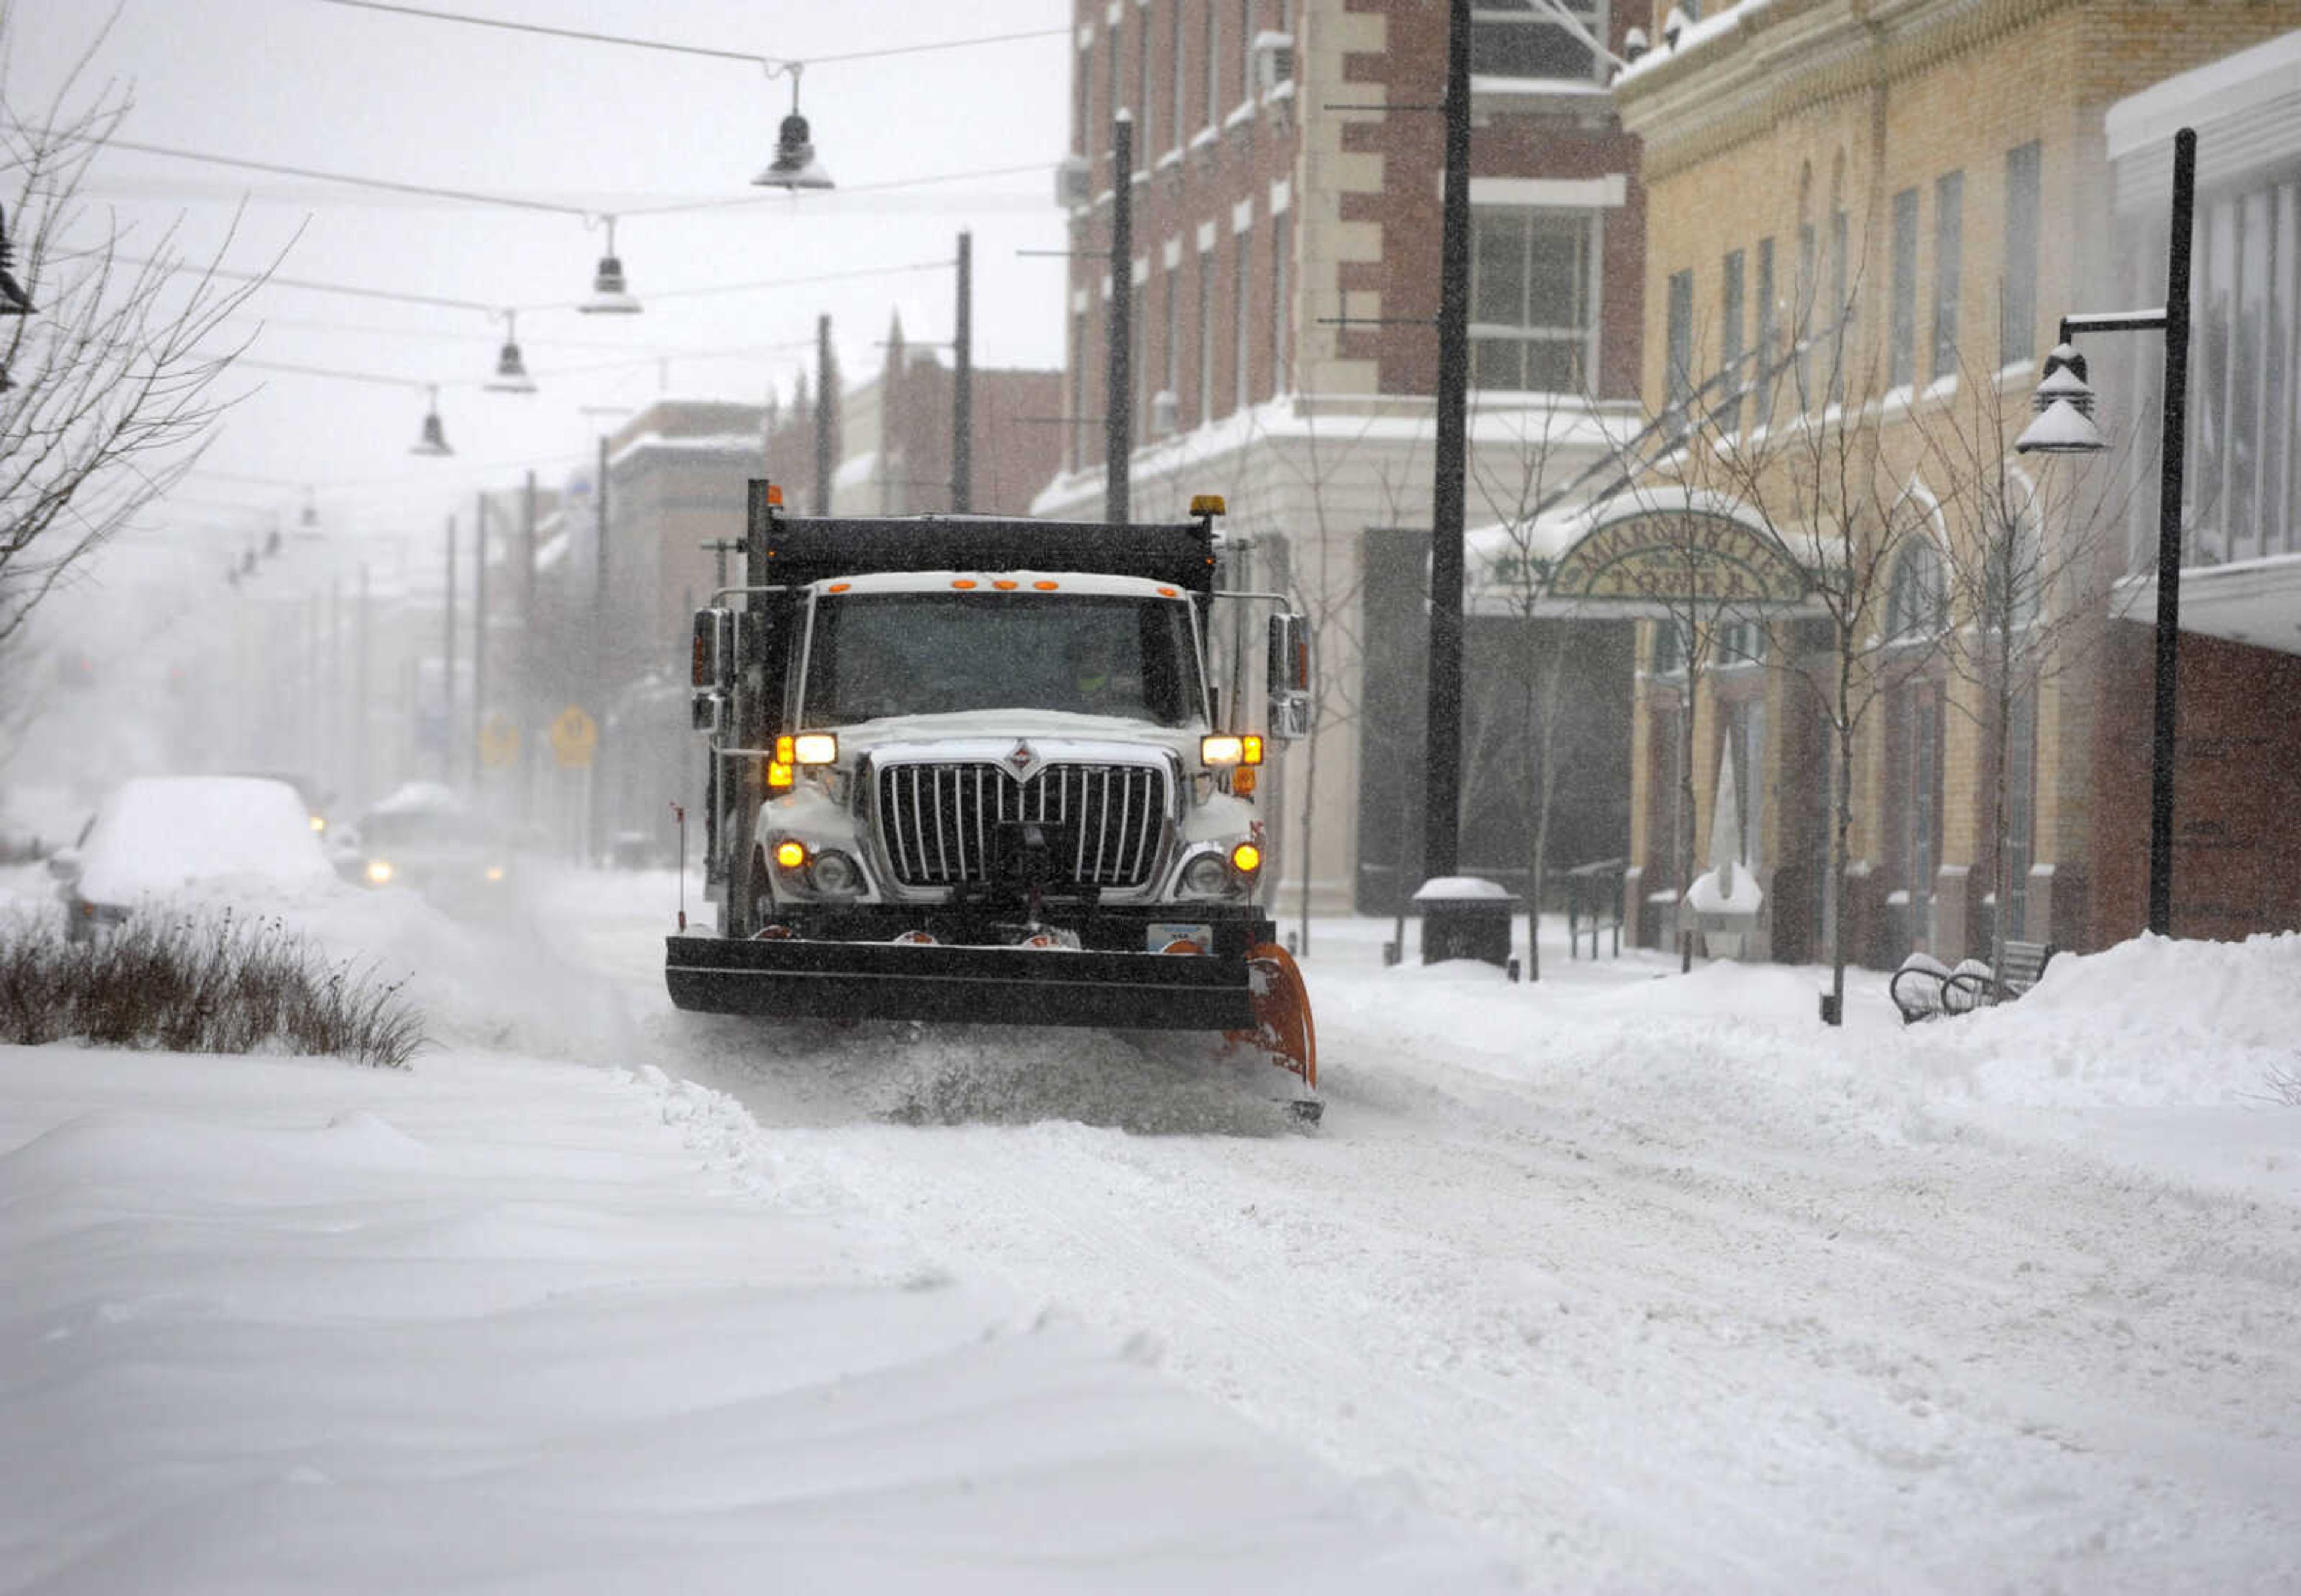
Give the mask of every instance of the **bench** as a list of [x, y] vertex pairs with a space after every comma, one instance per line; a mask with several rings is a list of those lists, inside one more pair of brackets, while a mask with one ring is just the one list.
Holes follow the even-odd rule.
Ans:
[[1905, 1024], [1961, 1014], [2016, 999], [2036, 985], [2056, 949], [2051, 943], [2010, 940], [2004, 944], [2002, 976], [1982, 960], [1968, 958], [1952, 969], [1921, 951], [1910, 954], [1889, 981], [1889, 993]]

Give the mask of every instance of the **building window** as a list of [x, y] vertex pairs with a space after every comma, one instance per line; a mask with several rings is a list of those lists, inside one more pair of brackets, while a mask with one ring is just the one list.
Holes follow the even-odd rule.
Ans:
[[1150, 13], [1146, 10], [1135, 29], [1137, 65], [1136, 113], [1139, 119], [1134, 152], [1135, 170], [1149, 171], [1153, 161], [1155, 117], [1152, 93], [1152, 65], [1153, 54]]
[[1091, 158], [1094, 150], [1092, 115], [1092, 52], [1090, 47], [1079, 50], [1074, 82], [1074, 112], [1076, 127], [1075, 148], [1080, 155]]
[[1929, 377], [1936, 380], [1953, 375], [1956, 368], [1962, 288], [1962, 171], [1953, 171], [1936, 180], [1936, 224], [1934, 246], [1933, 322]]
[[1214, 298], [1215, 256], [1211, 249], [1200, 253], [1198, 263], [1198, 294], [1199, 355], [1196, 423], [1202, 424], [1213, 419], [1215, 348]]
[[1693, 274], [1690, 269], [1671, 274], [1668, 281], [1665, 380], [1668, 407], [1679, 418], [1678, 425], [1682, 429], [1689, 420], [1684, 413], [1693, 395]]
[[1774, 238], [1769, 237], [1760, 240], [1757, 247], [1757, 322], [1754, 367], [1755, 424], [1764, 426], [1770, 420], [1779, 357], [1778, 350], [1780, 330], [1776, 289]]
[[1163, 322], [1161, 390], [1172, 397], [1179, 394], [1179, 383], [1178, 270], [1169, 269], [1163, 273]]
[[1889, 640], [1915, 639], [1937, 635], [1947, 627], [1947, 591], [1942, 559], [1929, 538], [1918, 531], [1908, 536], [1890, 577], [1887, 611], [1887, 635]]
[[1470, 327], [1473, 386], [1491, 389], [1563, 393], [1584, 392], [1596, 363], [1596, 281], [1600, 219], [1595, 213], [1554, 210], [1480, 208], [1473, 214]]
[[1075, 471], [1083, 469], [1084, 463], [1087, 364], [1086, 319], [1083, 313], [1075, 313], [1071, 319], [1071, 363], [1069, 447], [1070, 466]]
[[1890, 328], [1887, 382], [1890, 389], [1912, 385], [1915, 374], [1917, 281], [1919, 231], [1919, 194], [1913, 187], [1895, 193], [1892, 200], [1891, 238]]
[[1798, 255], [1792, 327], [1796, 344], [1795, 366], [1796, 388], [1795, 398], [1801, 410], [1809, 407], [1813, 390], [1812, 356], [1816, 285], [1816, 233], [1812, 222], [1801, 222], [1798, 236]]
[[1171, 114], [1173, 146], [1179, 150], [1185, 143], [1187, 121], [1185, 101], [1186, 73], [1184, 70], [1184, 0], [1169, 0], [1169, 41], [1171, 90]]
[[[1122, 63], [1125, 29], [1123, 24], [1114, 23], [1109, 29], [1108, 37], [1107, 88], [1106, 104], [1109, 109], [1109, 120], [1115, 123], [1121, 107]], [[1126, 180], [1127, 174], [1114, 168], [1111, 179], [1114, 190], [1118, 184]], [[1115, 161], [1116, 153], [1114, 138], [1113, 155]]]
[[1248, 313], [1251, 277], [1250, 273], [1251, 230], [1239, 230], [1234, 236], [1233, 299], [1233, 339], [1234, 408], [1243, 409], [1251, 401], [1250, 316]]
[[[1586, 39], [1602, 39], [1607, 21], [1604, 0], [1474, 0], [1471, 26], [1471, 71], [1477, 75], [1588, 82], [1598, 77], [1599, 58]], [[1579, 30], [1559, 19], [1563, 11], [1583, 25]]]
[[1239, 0], [1239, 41], [1240, 88], [1239, 104], [1250, 104], [1254, 96], [1253, 39], [1255, 35], [1255, 0]]
[[1291, 209], [1276, 213], [1272, 220], [1270, 389], [1273, 397], [1287, 389], [1287, 341], [1291, 325], [1290, 276], [1293, 241], [1293, 213]]
[[1720, 368], [1725, 374], [1726, 392], [1719, 409], [1722, 426], [1730, 432], [1738, 430], [1741, 425], [1742, 395], [1750, 380], [1745, 366], [1745, 255], [1740, 249], [1728, 252], [1721, 262], [1720, 336]]
[[2005, 189], [2004, 262], [2000, 359], [2001, 366], [2028, 360], [2033, 356], [2037, 300], [2037, 274], [2041, 194], [2041, 146], [2035, 140], [2010, 151], [2005, 159]]
[[1831, 280], [1832, 301], [1829, 309], [1831, 327], [1828, 400], [1831, 404], [1842, 403], [1844, 397], [1845, 366], [1853, 345], [1853, 317], [1849, 279], [1849, 220], [1847, 212], [1837, 208], [1831, 214]]
[[1217, 125], [1220, 116], [1218, 106], [1219, 96], [1218, 14], [1216, 0], [1204, 0], [1203, 80], [1204, 86], [1204, 126], [1210, 129]]

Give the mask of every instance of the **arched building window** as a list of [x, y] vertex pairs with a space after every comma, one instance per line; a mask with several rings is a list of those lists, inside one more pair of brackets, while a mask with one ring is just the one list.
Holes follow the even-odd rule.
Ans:
[[1888, 896], [1889, 957], [1895, 963], [1913, 946], [1934, 942], [1934, 886], [1942, 858], [1945, 694], [1940, 660], [1932, 644], [1948, 624], [1949, 606], [1945, 567], [1939, 547], [1923, 531], [1904, 539], [1889, 577], [1884, 631], [1894, 652], [1887, 667], [1894, 674], [1886, 696], [1887, 744], [1885, 825], [1891, 886]]

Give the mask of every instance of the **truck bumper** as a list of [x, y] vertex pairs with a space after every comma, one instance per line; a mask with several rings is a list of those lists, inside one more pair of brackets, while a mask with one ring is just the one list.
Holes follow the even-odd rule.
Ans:
[[708, 935], [666, 938], [666, 979], [672, 1000], [680, 1009], [777, 1017], [871, 1019], [1148, 1029], [1233, 1031], [1252, 1026], [1255, 1015], [1248, 961], [1243, 957], [786, 939], [742, 940]]

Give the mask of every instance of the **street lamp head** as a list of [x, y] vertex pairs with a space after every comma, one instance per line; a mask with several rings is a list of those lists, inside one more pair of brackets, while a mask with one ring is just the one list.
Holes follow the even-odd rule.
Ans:
[[643, 306], [629, 291], [622, 263], [615, 252], [615, 217], [606, 217], [607, 247], [596, 268], [591, 295], [576, 307], [585, 314], [637, 314]]
[[757, 186], [782, 188], [791, 190], [832, 188], [834, 183], [816, 156], [807, 120], [795, 110], [782, 120], [776, 153], [770, 165], [751, 180]]
[[799, 90], [804, 62], [765, 62], [768, 79], [788, 75], [792, 85], [791, 113], [781, 121], [776, 154], [768, 166], [751, 180], [755, 186], [780, 188], [795, 192], [803, 189], [829, 189], [835, 185], [817, 158], [811, 140], [809, 125], [799, 111]]
[[411, 454], [428, 456], [446, 456], [454, 452], [444, 438], [444, 427], [437, 409], [437, 387], [431, 390], [430, 406], [423, 422], [419, 442], [411, 447]]
[[506, 323], [506, 340], [501, 347], [494, 375], [484, 385], [486, 391], [527, 395], [537, 393], [537, 386], [526, 370], [515, 334], [515, 313], [507, 310], [503, 313]]
[[2049, 352], [2045, 363], [2045, 375], [2031, 397], [2036, 418], [2017, 439], [2014, 450], [2021, 454], [2090, 454], [2102, 452], [2107, 447], [2094, 421], [2095, 394], [2086, 380], [2087, 368], [2083, 355], [2066, 342]]

